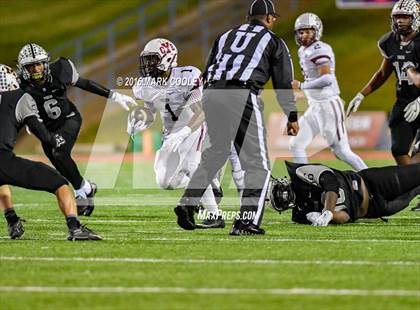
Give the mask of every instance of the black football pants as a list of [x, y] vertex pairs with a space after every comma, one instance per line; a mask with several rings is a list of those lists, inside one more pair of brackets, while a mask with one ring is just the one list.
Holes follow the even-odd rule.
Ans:
[[375, 168], [368, 168], [357, 173], [362, 176], [372, 197], [367, 217], [375, 218], [392, 215], [400, 211], [408, 206], [411, 200], [420, 194], [420, 164], [411, 164], [413, 165], [399, 166], [394, 166]]
[[200, 165], [193, 175], [181, 201], [189, 201], [189, 203], [198, 204], [199, 199], [216, 174], [227, 161], [233, 140], [242, 168], [245, 172], [245, 187], [241, 200], [241, 217], [243, 221], [250, 222], [256, 225], [260, 225], [263, 215], [265, 199], [271, 172], [269, 163], [266, 139], [266, 133], [262, 115], [262, 107], [255, 93], [247, 89], [231, 87], [227, 89], [215, 89], [211, 87], [204, 90], [203, 99], [203, 107], [209, 135], [210, 146], [203, 151]]
[[33, 161], [18, 157], [12, 152], [6, 152], [0, 151], [0, 185], [11, 185], [33, 190], [45, 191], [53, 193], [59, 188], [67, 183], [66, 179], [54, 169], [43, 163]]
[[72, 185], [75, 190], [80, 189], [82, 185], [83, 179], [74, 160], [72, 159], [71, 155], [72, 149], [78, 137], [82, 122], [80, 115], [76, 115], [65, 120], [64, 124], [51, 132], [61, 135], [64, 138], [66, 142], [58, 151], [54, 150], [50, 145], [42, 144], [43, 149], [46, 155], [54, 166]]

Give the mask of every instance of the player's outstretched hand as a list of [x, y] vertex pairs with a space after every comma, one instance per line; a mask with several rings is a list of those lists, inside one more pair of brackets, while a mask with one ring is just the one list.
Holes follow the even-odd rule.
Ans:
[[404, 115], [405, 120], [408, 122], [412, 122], [417, 119], [418, 116], [420, 112], [420, 102], [418, 97], [417, 99], [408, 104], [404, 109], [405, 114]]
[[299, 125], [297, 121], [295, 122], [288, 122], [287, 125], [287, 134], [291, 136], [296, 136], [299, 131]]
[[316, 221], [321, 215], [321, 213], [319, 212], [310, 212], [306, 214], [306, 216], [307, 220], [311, 222], [314, 226], [314, 224]]
[[170, 134], [164, 142], [162, 149], [165, 151], [170, 152], [176, 152], [184, 140], [190, 135], [192, 131], [190, 127], [186, 126], [180, 130], [172, 134]]
[[359, 92], [350, 102], [347, 109], [346, 113], [346, 117], [350, 117], [349, 116], [352, 112], [356, 112], [358, 109], [361, 103], [365, 97], [362, 93]]
[[129, 111], [129, 105], [134, 106], [132, 107], [137, 106], [137, 104], [135, 100], [131, 97], [120, 93], [119, 92], [115, 92], [113, 91], [111, 96], [110, 99], [114, 101], [120, 105], [127, 111]]
[[327, 226], [330, 221], [331, 221], [333, 217], [333, 213], [332, 212], [328, 210], [324, 210], [318, 218], [317, 218], [313, 224], [313, 226]]

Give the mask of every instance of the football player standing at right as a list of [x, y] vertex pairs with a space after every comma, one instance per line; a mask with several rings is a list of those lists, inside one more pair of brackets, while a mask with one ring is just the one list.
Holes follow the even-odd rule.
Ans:
[[389, 125], [391, 132], [392, 143], [391, 150], [394, 158], [398, 165], [406, 165], [412, 163], [409, 151], [420, 125], [420, 100], [419, 96], [420, 92], [407, 73], [407, 69], [414, 67], [417, 69], [420, 63], [420, 38], [418, 29], [420, 24], [419, 8], [416, 0], [400, 0], [394, 6], [391, 13], [391, 21], [392, 31], [384, 35], [379, 41], [378, 45], [383, 58], [381, 66], [368, 83], [353, 99], [349, 104], [347, 111], [347, 116], [352, 112], [356, 111], [364, 98], [371, 93], [383, 85], [394, 70], [397, 79], [396, 90], [397, 100], [392, 109], [389, 121]]
[[309, 107], [299, 121], [300, 132], [296, 136], [291, 138], [290, 143], [290, 148], [293, 153], [295, 162], [300, 163], [308, 163], [306, 149], [316, 134], [320, 133], [327, 142], [337, 158], [344, 161], [358, 171], [367, 168], [366, 165], [360, 157], [351, 150], [349, 143], [346, 129], [344, 123], [344, 110], [342, 101], [339, 96], [340, 92], [337, 80], [335, 74], [335, 57], [332, 48], [326, 43], [320, 40], [322, 35], [323, 29], [322, 22], [318, 16], [312, 13], [304, 13], [297, 18], [295, 24], [295, 39], [299, 48], [298, 52], [301, 69], [304, 76], [305, 81], [301, 83], [297, 80], [292, 81], [292, 86], [295, 90], [299, 89], [303, 90], [308, 100]]

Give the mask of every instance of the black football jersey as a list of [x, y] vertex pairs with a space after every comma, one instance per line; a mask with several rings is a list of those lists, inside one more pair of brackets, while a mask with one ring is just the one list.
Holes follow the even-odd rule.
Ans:
[[23, 90], [27, 92], [35, 99], [41, 118], [48, 129], [53, 131], [62, 125], [63, 121], [79, 113], [74, 105], [67, 96], [67, 88], [75, 84], [79, 78], [79, 75], [75, 67], [71, 61], [65, 58], [60, 58], [49, 64], [51, 74], [50, 78], [42, 85], [37, 85], [21, 78], [21, 86]]
[[291, 180], [291, 186], [296, 195], [295, 206], [292, 211], [292, 220], [296, 222], [310, 224], [305, 215], [310, 212], [321, 212], [324, 208], [325, 189], [319, 183], [319, 179], [322, 173], [326, 171], [332, 172], [336, 177], [339, 184], [339, 191], [336, 206], [336, 211], [342, 210], [348, 213], [353, 222], [357, 217], [357, 212], [363, 199], [363, 195], [361, 189], [361, 178], [355, 171], [340, 171], [318, 164], [298, 164], [286, 162], [286, 166]]
[[401, 43], [399, 36], [393, 32], [389, 32], [380, 39], [378, 43], [379, 48], [383, 57], [389, 60], [393, 67], [397, 79], [396, 86], [396, 90], [397, 102], [405, 106], [407, 104], [413, 101], [420, 95], [420, 91], [409, 79], [407, 73], [401, 70], [406, 62], [411, 62], [415, 64], [417, 69], [419, 68], [420, 60], [420, 33], [410, 42], [407, 44]]
[[23, 127], [25, 119], [30, 116], [34, 116], [38, 117], [38, 112], [36, 104], [33, 98], [21, 89], [17, 89], [17, 90], [0, 93], [0, 151], [12, 151], [15, 145], [18, 131]]

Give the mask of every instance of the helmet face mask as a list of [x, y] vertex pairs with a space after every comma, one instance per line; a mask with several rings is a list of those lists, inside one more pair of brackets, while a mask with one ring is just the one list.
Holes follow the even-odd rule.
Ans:
[[[305, 45], [303, 46], [308, 46], [314, 42], [320, 40], [322, 36], [323, 32], [323, 25], [321, 19], [316, 15], [312, 13], [304, 13], [296, 19], [294, 28], [295, 32], [295, 40], [297, 45], [300, 46]], [[300, 30], [306, 30], [311, 28], [314, 32], [313, 39], [307, 42], [301, 40]]]
[[291, 187], [291, 182], [289, 179], [285, 178], [278, 179], [272, 178], [271, 182], [270, 195], [270, 203], [273, 208], [280, 213], [289, 209], [295, 207], [295, 202], [296, 196], [294, 192]]
[[2, 64], [0, 64], [0, 92], [11, 91], [15, 90], [20, 88], [19, 84], [19, 80], [17, 75], [12, 68]]
[[158, 38], [152, 40], [147, 43], [140, 55], [139, 62], [140, 60], [140, 73], [141, 77], [151, 77], [156, 78], [161, 76], [172, 68], [177, 66], [177, 57], [178, 53], [177, 49], [173, 43], [166, 39]]
[[[394, 33], [401, 35], [407, 35], [413, 32], [417, 32], [420, 25], [420, 16], [419, 7], [416, 0], [399, 0], [393, 7], [391, 14], [391, 28]], [[402, 23], [404, 20], [408, 20], [407, 24]]]
[[140, 60], [140, 76], [143, 77], [151, 77], [156, 78], [161, 76], [165, 71], [163, 71], [158, 68], [161, 61], [160, 56], [156, 53], [147, 53], [149, 54], [140, 55], [139, 62]]
[[[50, 58], [49, 54], [41, 46], [31, 43], [24, 46], [20, 51], [18, 57], [18, 67], [21, 72], [23, 79], [34, 82], [38, 84], [42, 84], [46, 81], [50, 74], [49, 64]], [[43, 64], [43, 70], [40, 72], [31, 72], [27, 69], [31, 66], [39, 66], [39, 64]]]

